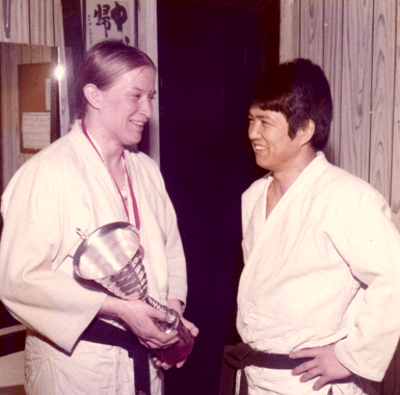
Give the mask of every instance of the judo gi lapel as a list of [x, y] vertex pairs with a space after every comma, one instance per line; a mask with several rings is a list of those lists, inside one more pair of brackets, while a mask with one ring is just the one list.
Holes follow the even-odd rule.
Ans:
[[103, 161], [90, 142], [83, 133], [80, 124], [76, 123], [70, 132], [71, 138], [75, 145], [76, 150], [84, 162], [86, 169], [82, 168], [82, 172], [86, 173], [88, 186], [92, 189], [92, 196], [94, 204], [98, 204], [103, 210], [96, 210], [96, 227], [115, 221], [127, 221], [125, 210], [115, 185]]
[[[302, 225], [307, 215], [308, 200], [315, 181], [325, 168], [326, 161], [323, 153], [318, 153], [318, 155], [303, 171], [282, 197], [270, 214], [265, 220], [267, 190], [271, 180], [265, 180], [264, 190], [260, 191], [259, 187], [252, 191], [252, 186], [246, 193], [245, 199], [251, 200], [254, 207], [250, 215], [247, 227], [244, 231], [243, 242], [245, 261], [245, 267], [242, 274], [241, 283], [248, 287], [252, 285], [250, 279], [257, 278], [258, 265], [263, 272], [273, 276], [280, 272], [281, 264], [285, 262], [285, 257], [289, 255], [294, 247], [298, 238], [302, 231]], [[252, 194], [259, 194], [253, 197]]]
[[130, 153], [125, 150], [125, 156], [128, 169], [139, 212], [141, 226], [139, 231], [141, 243], [145, 251], [145, 255], [143, 261], [146, 271], [148, 282], [148, 294], [164, 304], [166, 300], [166, 292], [160, 293], [161, 288], [163, 290], [167, 289], [167, 283], [168, 277], [165, 253], [165, 238], [161, 235], [166, 235], [161, 225], [164, 214], [161, 208], [164, 203], [163, 197], [160, 190], [160, 186], [157, 182], [157, 178], [159, 174], [155, 172], [155, 164], [149, 162], [150, 158], [144, 158], [144, 153]]

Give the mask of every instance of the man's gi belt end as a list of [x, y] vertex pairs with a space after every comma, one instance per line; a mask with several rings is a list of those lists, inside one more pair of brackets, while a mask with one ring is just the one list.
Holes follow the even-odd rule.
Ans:
[[244, 368], [247, 366], [253, 366], [271, 369], [286, 370], [291, 370], [308, 361], [312, 360], [312, 358], [307, 358], [291, 359], [287, 354], [280, 354], [266, 353], [254, 350], [247, 343], [240, 343], [235, 346], [231, 346], [229, 345], [224, 348], [224, 356], [221, 373], [220, 390], [219, 395], [234, 395], [235, 391], [236, 373], [239, 368], [241, 371], [240, 390], [239, 395], [248, 395], [248, 386]]

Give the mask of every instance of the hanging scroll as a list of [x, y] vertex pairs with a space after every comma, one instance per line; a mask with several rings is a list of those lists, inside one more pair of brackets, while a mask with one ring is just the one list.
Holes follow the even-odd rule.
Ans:
[[129, 45], [134, 45], [134, 1], [86, 0], [85, 5], [85, 25], [84, 25], [86, 40], [86, 51], [99, 42], [108, 39], [117, 39]]

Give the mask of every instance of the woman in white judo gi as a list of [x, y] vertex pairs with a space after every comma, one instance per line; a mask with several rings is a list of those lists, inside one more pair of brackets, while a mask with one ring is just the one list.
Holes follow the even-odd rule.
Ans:
[[[166, 334], [159, 330], [152, 319], [165, 320], [165, 314], [140, 301], [126, 301], [106, 294], [103, 289], [82, 286], [73, 276], [73, 257], [80, 240], [77, 228], [88, 234], [103, 225], [118, 221], [129, 221], [140, 229], [140, 239], [145, 251], [144, 263], [148, 281], [148, 295], [182, 314], [187, 292], [185, 260], [174, 210], [167, 194], [157, 165], [147, 156], [130, 147], [140, 142], [144, 126], [153, 113], [152, 100], [155, 94], [155, 66], [148, 56], [136, 49], [114, 41], [108, 41], [96, 45], [86, 54], [77, 86], [78, 117], [69, 133], [36, 155], [19, 170], [8, 185], [2, 199], [4, 226], [1, 243], [0, 268], [0, 295], [3, 302], [16, 318], [27, 326], [25, 374], [27, 394], [109, 394], [132, 395], [141, 392], [134, 385], [141, 380], [127, 350], [106, 341], [93, 341], [93, 332], [100, 321], [100, 335], [104, 334], [101, 317], [114, 324], [115, 329], [135, 334], [140, 348], [144, 345], [148, 350], [168, 347], [177, 341], [177, 331]], [[152, 395], [162, 394], [160, 362], [150, 362], [150, 374], [146, 367], [138, 371], [150, 378]], [[193, 336], [197, 335], [198, 329], [183, 319]], [[109, 338], [116, 339], [121, 337], [111, 332]], [[150, 361], [146, 353], [144, 365]]]
[[317, 394], [354, 395], [369, 393], [360, 377], [376, 381], [382, 380], [398, 343], [400, 332], [400, 316], [397, 312], [400, 301], [400, 236], [390, 219], [391, 209], [380, 194], [367, 183], [328, 162], [321, 151], [327, 144], [332, 116], [332, 103], [328, 81], [320, 67], [307, 60], [299, 59], [267, 71], [259, 81], [249, 115], [249, 137], [254, 150], [257, 165], [271, 172], [252, 185], [242, 196], [243, 251], [245, 264], [239, 285], [237, 327], [243, 342], [235, 347], [227, 346], [225, 357], [226, 364], [221, 383], [221, 394], [233, 393], [235, 389], [234, 372], [241, 368], [240, 394], [258, 395], [271, 394], [295, 395]]

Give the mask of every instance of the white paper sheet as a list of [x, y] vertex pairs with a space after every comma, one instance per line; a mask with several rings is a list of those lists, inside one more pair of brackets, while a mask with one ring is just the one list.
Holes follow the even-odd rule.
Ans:
[[23, 147], [30, 149], [42, 149], [50, 144], [50, 134], [51, 130], [50, 123], [50, 112], [23, 112], [22, 125]]

